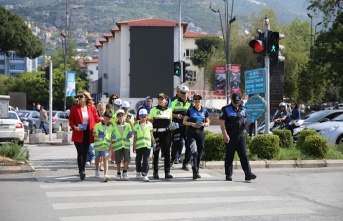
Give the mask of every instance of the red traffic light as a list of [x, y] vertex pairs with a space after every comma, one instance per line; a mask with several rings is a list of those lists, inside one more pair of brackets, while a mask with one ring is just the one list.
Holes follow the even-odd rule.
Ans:
[[263, 41], [259, 40], [252, 40], [249, 42], [249, 46], [253, 49], [253, 53], [256, 54], [262, 54], [265, 50]]

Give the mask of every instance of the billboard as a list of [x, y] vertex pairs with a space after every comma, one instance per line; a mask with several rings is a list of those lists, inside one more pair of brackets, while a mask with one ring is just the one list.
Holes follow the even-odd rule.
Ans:
[[76, 72], [74, 71], [69, 71], [71, 72], [67, 72], [66, 90], [66, 97], [73, 96], [77, 95], [76, 94], [75, 88], [77, 87], [75, 87], [76, 81]]
[[241, 65], [239, 64], [231, 64], [230, 67], [230, 94], [237, 93], [241, 93], [241, 83], [240, 79], [241, 75]]
[[215, 66], [215, 82], [216, 94], [222, 96], [226, 96], [226, 68], [225, 66], [221, 66], [217, 65], [219, 66]]

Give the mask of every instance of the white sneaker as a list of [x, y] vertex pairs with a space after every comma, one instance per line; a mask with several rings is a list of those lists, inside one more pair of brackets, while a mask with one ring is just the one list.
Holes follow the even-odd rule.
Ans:
[[122, 178], [124, 181], [128, 181], [129, 179], [127, 172], [125, 174], [124, 172]]
[[92, 159], [91, 164], [95, 164], [95, 160], [93, 160]]
[[141, 179], [143, 177], [141, 172], [136, 172], [136, 178]]
[[100, 163], [100, 171], [104, 171], [104, 168], [103, 163]]
[[110, 179], [110, 178], [107, 174], [105, 175], [104, 176], [104, 182], [108, 182]]
[[87, 160], [86, 165], [90, 165], [90, 161], [89, 163]]
[[117, 174], [116, 176], [116, 180], [119, 181], [122, 179], [121, 174]]
[[143, 179], [141, 179], [145, 182], [149, 182], [149, 180], [148, 176], [143, 176]]
[[95, 178], [100, 178], [100, 171], [95, 171]]

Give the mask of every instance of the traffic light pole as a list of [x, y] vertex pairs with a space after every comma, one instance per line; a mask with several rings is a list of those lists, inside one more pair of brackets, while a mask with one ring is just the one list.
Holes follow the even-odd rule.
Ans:
[[181, 16], [181, 4], [182, 0], [179, 0], [179, 53], [180, 69], [180, 84], [183, 84], [182, 80], [184, 79], [183, 76], [184, 75], [183, 70], [182, 53], [182, 43], [183, 37]]
[[50, 62], [49, 68], [50, 73], [49, 80], [49, 117], [50, 115], [49, 122], [49, 141], [52, 141], [52, 108], [53, 110], [52, 103], [52, 91], [53, 79], [52, 62], [51, 60]]
[[[265, 60], [265, 96], [266, 106], [265, 123], [265, 134], [269, 134], [270, 130], [270, 58], [268, 54], [269, 53], [266, 53]], [[269, 22], [269, 18], [265, 18], [265, 36], [267, 48], [268, 48], [268, 42], [269, 36], [268, 36], [270, 28]]]

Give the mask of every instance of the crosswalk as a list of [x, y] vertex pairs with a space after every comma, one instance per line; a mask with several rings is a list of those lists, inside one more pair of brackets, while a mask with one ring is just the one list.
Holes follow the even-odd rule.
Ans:
[[134, 177], [134, 172], [130, 172], [130, 181], [112, 181], [105, 183], [93, 176], [88, 176], [85, 181], [80, 182], [78, 176], [56, 177], [42, 177], [37, 179], [40, 183], [40, 187], [54, 210], [58, 215], [61, 221], [92, 221], [99, 220], [103, 221], [122, 220], [139, 221], [150, 220], [240, 220], [244, 217], [250, 220], [274, 220], [281, 216], [286, 220], [296, 216], [298, 220], [306, 220], [307, 215], [317, 213], [306, 207], [297, 206], [296, 199], [279, 196], [266, 195], [253, 188], [252, 183], [238, 182], [228, 182], [219, 177], [212, 175], [207, 171], [201, 173], [202, 178], [195, 181], [191, 179], [191, 172], [173, 170], [174, 179], [170, 180], [161, 179], [157, 180], [152, 179], [148, 182], [144, 182]]

